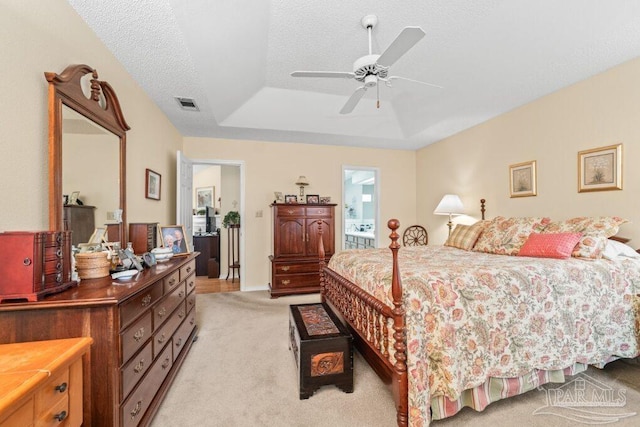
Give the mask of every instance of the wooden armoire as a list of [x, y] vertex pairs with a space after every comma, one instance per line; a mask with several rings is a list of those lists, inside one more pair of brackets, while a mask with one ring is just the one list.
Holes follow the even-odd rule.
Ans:
[[276, 203], [271, 205], [272, 209], [273, 225], [272, 235], [273, 253], [270, 257], [271, 263], [271, 277], [270, 290], [272, 298], [285, 295], [320, 292], [319, 275], [318, 242], [318, 220], [322, 220], [323, 234], [322, 233], [327, 263], [334, 252], [335, 244], [335, 204], [286, 204]]

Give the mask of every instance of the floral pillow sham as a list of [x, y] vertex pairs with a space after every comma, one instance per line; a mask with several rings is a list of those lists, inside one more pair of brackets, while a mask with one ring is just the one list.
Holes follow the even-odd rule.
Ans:
[[473, 250], [479, 252], [507, 255], [517, 255], [531, 233], [539, 233], [552, 221], [547, 217], [511, 217], [509, 218], [498, 216], [488, 223], [474, 246]]
[[572, 256], [576, 257], [592, 259], [597, 259], [601, 258], [608, 242], [608, 238], [616, 234], [619, 230], [619, 226], [627, 222], [627, 220], [619, 217], [577, 217], [561, 221], [556, 221], [549, 223], [542, 233], [581, 233], [582, 237], [572, 252]]

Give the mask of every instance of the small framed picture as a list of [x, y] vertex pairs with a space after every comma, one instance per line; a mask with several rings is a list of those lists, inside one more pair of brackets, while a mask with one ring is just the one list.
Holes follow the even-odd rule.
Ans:
[[149, 169], [146, 169], [145, 178], [145, 197], [149, 199], [160, 200], [161, 194], [161, 176], [160, 174]]
[[79, 192], [80, 191], [73, 191], [69, 197], [68, 202], [70, 205], [74, 205], [78, 204]]
[[622, 190], [622, 144], [619, 144], [610, 146], [582, 151], [578, 152], [578, 192], [584, 192], [614, 190]]
[[162, 247], [170, 247], [175, 256], [189, 254], [190, 252], [185, 235], [185, 230], [183, 225], [172, 225], [168, 226], [160, 226], [159, 230], [162, 240]]
[[292, 204], [294, 204], [298, 202], [297, 200], [297, 196], [295, 195], [285, 195], [285, 203]]
[[282, 192], [277, 191], [275, 192], [274, 193], [275, 199], [275, 203], [283, 203], [286, 201]]
[[510, 198], [520, 197], [537, 196], [536, 181], [536, 161], [530, 161], [511, 165], [509, 166], [510, 182]]
[[319, 200], [319, 203], [322, 204], [327, 204], [331, 203], [331, 197], [329, 196], [321, 196]]
[[319, 195], [306, 195], [306, 203], [309, 204], [318, 204], [319, 202]]
[[102, 243], [107, 241], [107, 228], [105, 227], [98, 227], [100, 228], [95, 228], [93, 233], [89, 239], [88, 244], [89, 245], [93, 246], [94, 245], [99, 245]]

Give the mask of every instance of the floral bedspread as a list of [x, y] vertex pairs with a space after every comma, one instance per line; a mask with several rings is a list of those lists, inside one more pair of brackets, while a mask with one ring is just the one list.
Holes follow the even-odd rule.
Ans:
[[[573, 259], [561, 260], [497, 255], [463, 251], [455, 248], [439, 246], [402, 247], [398, 253], [407, 323], [407, 361], [409, 377], [409, 409], [410, 425], [419, 426], [429, 424], [429, 403], [432, 396], [444, 395], [453, 400], [457, 399], [463, 390], [478, 386], [491, 377], [518, 377], [537, 369], [546, 370], [562, 369], [576, 362], [588, 364], [604, 364], [613, 357], [636, 357], [639, 352], [635, 332], [635, 312], [633, 295], [640, 291], [640, 261], [631, 258], [618, 261]], [[391, 251], [387, 249], [345, 251], [334, 255], [329, 264], [330, 268], [391, 306]]]

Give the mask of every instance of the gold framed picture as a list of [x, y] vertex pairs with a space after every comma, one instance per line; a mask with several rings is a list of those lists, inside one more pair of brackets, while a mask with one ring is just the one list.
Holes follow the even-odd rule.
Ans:
[[537, 192], [536, 183], [537, 179], [536, 174], [536, 161], [529, 161], [511, 165], [509, 166], [510, 184], [510, 198], [521, 197], [536, 196]]
[[581, 151], [578, 154], [578, 192], [585, 192], [615, 190], [622, 190], [622, 144], [618, 144], [609, 146]]

